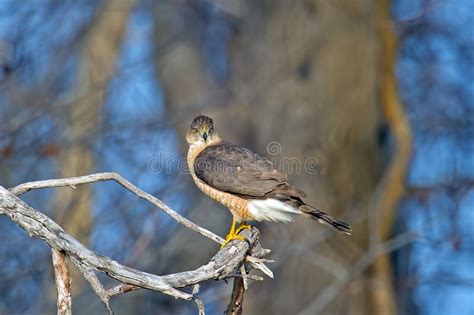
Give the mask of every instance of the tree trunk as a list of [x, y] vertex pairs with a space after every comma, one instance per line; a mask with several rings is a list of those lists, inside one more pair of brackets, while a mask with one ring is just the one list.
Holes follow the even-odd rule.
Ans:
[[[281, 143], [281, 153], [274, 157], [281, 162], [289, 158], [298, 158], [301, 163], [301, 171], [289, 169], [290, 179], [306, 191], [310, 203], [337, 216], [343, 214], [349, 217], [354, 229], [352, 237], [332, 236], [326, 241], [317, 242], [325, 228], [307, 220], [299, 220], [290, 226], [264, 225], [268, 228], [267, 235], [281, 235], [282, 230], [291, 231], [288, 243], [276, 242], [268, 247], [282, 254], [277, 259], [284, 260], [274, 281], [256, 285], [248, 295], [244, 313], [293, 314], [305, 309], [335, 278], [308, 257], [304, 258], [307, 251], [329, 259], [350, 273], [352, 263], [365, 253], [368, 245], [367, 210], [368, 201], [381, 175], [380, 150], [377, 141], [377, 133], [380, 121], [376, 100], [377, 52], [378, 41], [375, 30], [375, 18], [372, 1], [338, 1], [274, 2], [266, 4], [262, 2], [249, 8], [241, 29], [232, 46], [232, 95], [237, 95], [231, 104], [247, 104], [255, 131], [257, 148], [268, 156], [270, 152], [263, 152], [271, 140]], [[366, 273], [352, 283], [354, 289], [341, 291], [334, 300], [351, 300], [349, 314], [369, 314], [368, 292], [370, 288]], [[342, 309], [338, 303], [332, 303], [324, 309], [330, 313]], [[316, 162], [316, 169], [308, 169], [311, 158]], [[290, 248], [302, 246], [304, 250], [291, 253]]]
[[[394, 62], [393, 54], [388, 54], [384, 34], [379, 32], [379, 21], [389, 19], [387, 2], [380, 4], [370, 0], [343, 0], [335, 1], [313, 0], [309, 1], [233, 1], [238, 10], [226, 11], [229, 7], [220, 7], [234, 31], [228, 43], [229, 74], [223, 81], [215, 82], [210, 75], [210, 57], [204, 53], [200, 15], [189, 9], [174, 8], [172, 17], [166, 12], [168, 27], [171, 21], [183, 21], [181, 31], [169, 42], [159, 39], [163, 43], [171, 43], [158, 59], [157, 70], [164, 86], [166, 102], [182, 136], [195, 113], [207, 114], [213, 117], [220, 134], [224, 139], [247, 146], [276, 161], [289, 174], [290, 180], [308, 193], [308, 202], [336, 216], [343, 215], [353, 226], [354, 234], [349, 238], [334, 234], [325, 237], [326, 228], [308, 220], [298, 219], [293, 225], [264, 224], [263, 244], [274, 251], [276, 280], [251, 285], [245, 299], [244, 313], [293, 314], [302, 311], [312, 313], [312, 302], [320, 297], [326, 288], [345, 275], [352, 275], [354, 263], [366, 255], [369, 247], [369, 218], [374, 201], [384, 207], [381, 217], [393, 213], [396, 201], [372, 200], [384, 169], [379, 136], [384, 114], [388, 124], [392, 127], [386, 111], [386, 91], [393, 83], [393, 73], [384, 66]], [[379, 314], [381, 298], [393, 309], [395, 304], [391, 293], [379, 298], [373, 293], [372, 280], [373, 272], [365, 266], [322, 307], [327, 313]], [[389, 290], [391, 268], [386, 268], [375, 278], [386, 279], [384, 289]], [[388, 240], [392, 219], [383, 219], [383, 240]], [[156, 31], [169, 35], [168, 28], [160, 27]], [[275, 152], [269, 145], [271, 141], [277, 147]], [[375, 10], [378, 5], [385, 8]], [[379, 235], [379, 230], [371, 230]]]
[[[397, 83], [394, 70], [397, 58], [397, 43], [390, 12], [391, 0], [376, 1], [377, 23], [380, 45], [379, 93], [380, 101], [384, 117], [395, 138], [395, 151], [382, 182], [383, 189], [377, 198], [377, 210], [376, 214], [377, 233], [376, 237], [378, 242], [388, 241], [392, 235], [392, 230], [398, 204], [405, 191], [406, 183], [405, 178], [411, 155], [411, 133], [409, 124], [404, 112], [404, 109], [398, 98]], [[371, 293], [372, 314], [393, 315], [398, 314], [395, 296], [392, 263], [389, 254], [384, 254], [377, 257], [371, 269], [373, 276], [373, 287]]]

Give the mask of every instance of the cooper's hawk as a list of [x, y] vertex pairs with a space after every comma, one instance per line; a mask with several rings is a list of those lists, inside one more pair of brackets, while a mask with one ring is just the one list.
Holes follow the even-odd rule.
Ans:
[[[302, 199], [306, 196], [305, 192], [287, 183], [287, 175], [281, 171], [270, 161], [245, 148], [237, 146], [222, 140], [214, 129], [212, 119], [205, 116], [198, 116], [193, 121], [189, 130], [186, 135], [186, 139], [190, 146], [188, 151], [187, 160], [191, 175], [198, 187], [206, 194], [224, 205], [229, 209], [233, 216], [232, 226], [224, 244], [233, 239], [244, 239], [238, 234], [242, 228], [249, 228], [246, 221], [259, 220], [290, 222], [294, 215], [303, 215], [317, 220], [322, 223], [327, 224], [344, 233], [350, 234], [351, 230], [350, 225], [334, 218], [310, 205], [306, 204]], [[236, 230], [237, 222], [241, 224]]]

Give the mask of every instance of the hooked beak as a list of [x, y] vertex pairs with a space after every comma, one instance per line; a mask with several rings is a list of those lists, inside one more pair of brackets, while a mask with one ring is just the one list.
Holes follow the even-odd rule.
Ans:
[[205, 141], [207, 141], [208, 135], [207, 131], [206, 133], [205, 131], [202, 136]]

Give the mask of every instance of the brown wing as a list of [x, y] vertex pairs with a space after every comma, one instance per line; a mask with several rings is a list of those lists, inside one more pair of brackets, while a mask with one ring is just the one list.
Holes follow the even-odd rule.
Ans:
[[272, 162], [256, 154], [250, 150], [227, 143], [218, 144], [207, 148], [197, 156], [194, 165], [194, 170], [198, 178], [199, 178], [209, 185], [217, 189], [251, 199], [274, 198], [281, 200], [301, 210], [306, 215], [318, 221], [332, 226], [343, 233], [350, 234], [352, 228], [348, 224], [342, 221], [335, 219], [327, 214], [305, 203], [301, 198], [307, 197], [305, 193], [297, 188], [287, 184], [287, 175], [277, 169]]
[[272, 196], [277, 198], [288, 199], [290, 193], [298, 197], [304, 197], [305, 193], [287, 184], [287, 178], [286, 174], [277, 169], [272, 162], [262, 157], [248, 149], [227, 143], [222, 143], [217, 145], [208, 147], [198, 155], [194, 164], [194, 169], [197, 177], [209, 185], [219, 190], [250, 198], [264, 198]]

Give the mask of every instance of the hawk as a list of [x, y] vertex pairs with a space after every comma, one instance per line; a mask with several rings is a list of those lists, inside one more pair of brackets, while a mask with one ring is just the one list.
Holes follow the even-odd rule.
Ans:
[[[287, 175], [280, 170], [270, 161], [246, 148], [235, 145], [222, 140], [214, 129], [212, 119], [205, 116], [198, 116], [193, 121], [186, 135], [186, 139], [189, 144], [187, 159], [189, 169], [192, 177], [198, 188], [211, 198], [219, 202], [228, 208], [233, 216], [231, 228], [223, 245], [234, 239], [244, 239], [239, 233], [242, 229], [250, 228], [246, 221], [271, 221], [290, 222], [296, 214], [306, 216], [333, 227], [340, 232], [350, 235], [351, 229], [350, 225], [334, 218], [303, 201], [306, 196], [305, 192], [288, 183]], [[237, 229], [236, 223], [241, 224]]]

